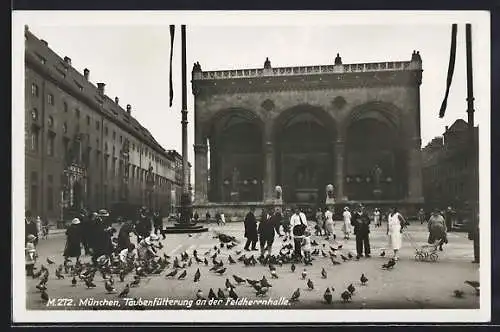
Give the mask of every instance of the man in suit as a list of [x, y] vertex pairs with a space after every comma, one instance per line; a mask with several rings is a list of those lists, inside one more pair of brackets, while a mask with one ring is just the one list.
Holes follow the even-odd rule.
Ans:
[[356, 241], [357, 259], [363, 256], [363, 248], [366, 257], [370, 259], [370, 246], [369, 237], [370, 229], [369, 231], [370, 218], [366, 212], [363, 205], [359, 203], [358, 210], [352, 215], [351, 223], [354, 228], [354, 233], [356, 237]]
[[256, 248], [257, 238], [258, 240], [257, 227], [257, 221], [255, 217], [255, 207], [251, 207], [249, 212], [247, 214], [244, 221], [245, 232], [245, 236], [247, 239], [246, 243], [243, 250], [250, 251], [250, 245], [252, 246], [251, 250], [254, 251], [259, 250]]

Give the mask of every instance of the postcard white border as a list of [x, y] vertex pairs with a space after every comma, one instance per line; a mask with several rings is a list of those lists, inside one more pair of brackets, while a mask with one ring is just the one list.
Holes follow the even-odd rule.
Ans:
[[[475, 77], [475, 81], [481, 81], [480, 85], [476, 83], [475, 94], [480, 96], [490, 106], [490, 14], [485, 11], [320, 11], [257, 12], [227, 11], [221, 12], [195, 11], [143, 11], [139, 12], [127, 11], [14, 11], [12, 17], [12, 66], [12, 171], [13, 217], [12, 221], [13, 303], [13, 321], [17, 323], [30, 322], [60, 323], [81, 322], [106, 322], [110, 323], [145, 322], [171, 323], [178, 322], [196, 323], [201, 322], [301, 322], [305, 323], [326, 322], [448, 322], [485, 322], [491, 319], [491, 276], [490, 206], [490, 109], [483, 109], [474, 114], [483, 123], [479, 132], [480, 148], [480, 181], [481, 249], [480, 279], [481, 285], [480, 310], [397, 310], [397, 315], [391, 310], [363, 310], [361, 316], [359, 310], [286, 310], [276, 314], [276, 310], [207, 310], [137, 311], [131, 315], [129, 311], [31, 311], [26, 309], [26, 299], [23, 240], [24, 200], [24, 88], [24, 27], [28, 18], [31, 23], [48, 26], [125, 25], [157, 25], [182, 24], [202, 26], [241, 25], [251, 26], [344, 25], [390, 24], [394, 25], [459, 24], [472, 23], [474, 27], [474, 43], [480, 45], [481, 52], [474, 54], [474, 59], [487, 68], [488, 77]], [[464, 111], [466, 106], [464, 96]]]

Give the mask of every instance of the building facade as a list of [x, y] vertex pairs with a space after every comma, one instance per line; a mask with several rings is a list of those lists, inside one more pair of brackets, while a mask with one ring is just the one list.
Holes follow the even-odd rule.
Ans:
[[176, 191], [180, 186], [178, 161], [172, 151], [167, 152], [134, 117], [131, 104], [124, 109], [120, 106], [118, 96], [113, 100], [106, 95], [104, 83], [93, 84], [90, 80], [90, 71], [84, 68], [83, 75], [71, 66], [71, 59], [67, 57], [61, 58], [49, 48], [48, 43], [37, 38], [26, 27], [25, 39], [25, 207], [33, 213], [44, 217], [52, 221], [59, 220], [84, 207], [93, 211], [103, 208], [112, 209], [119, 206], [123, 208], [143, 205], [167, 213], [171, 211], [172, 190]]
[[325, 201], [327, 184], [333, 185], [337, 202], [397, 202], [405, 204], [419, 204], [423, 203], [421, 164], [420, 105], [420, 89], [422, 74], [422, 61], [419, 53], [414, 51], [410, 61], [354, 64], [343, 64], [339, 54], [332, 65], [274, 68], [267, 58], [263, 68], [203, 72], [199, 63], [194, 64], [192, 75], [192, 86], [195, 100], [195, 201], [200, 207], [211, 203], [244, 202], [255, 204], [267, 204], [274, 201], [278, 184], [282, 189], [283, 203], [322, 205]]
[[465, 202], [474, 203], [478, 202], [478, 189], [479, 183], [478, 176], [478, 161], [477, 157], [478, 141], [478, 127], [474, 127], [474, 145], [471, 144], [470, 133], [467, 122], [459, 118], [449, 127], [447, 126], [443, 135], [435, 138], [422, 149], [423, 173], [423, 178], [425, 201], [427, 209], [437, 208], [444, 209], [449, 205], [455, 208], [463, 206]]

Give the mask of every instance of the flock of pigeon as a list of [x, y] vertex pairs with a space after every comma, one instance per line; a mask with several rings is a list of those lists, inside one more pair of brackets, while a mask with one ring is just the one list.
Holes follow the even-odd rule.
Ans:
[[[70, 279], [71, 286], [76, 287], [80, 282], [88, 289], [97, 287], [93, 280], [98, 272], [104, 280], [104, 291], [108, 294], [117, 294], [118, 298], [130, 298], [131, 288], [140, 287], [143, 278], [162, 275], [165, 270], [169, 269], [163, 278], [183, 280], [188, 278], [188, 268], [195, 264], [198, 266], [191, 280], [196, 284], [202, 276], [201, 267], [210, 267], [207, 271], [216, 275], [224, 276], [228, 275], [230, 266], [241, 263], [245, 266], [250, 267], [258, 264], [268, 267], [270, 279], [279, 279], [278, 266], [282, 268], [284, 264], [289, 264], [291, 273], [295, 273], [298, 265], [303, 265], [300, 277], [305, 281], [308, 291], [315, 291], [315, 285], [308, 273], [308, 266], [312, 265], [313, 261], [322, 258], [329, 259], [334, 266], [356, 259], [352, 253], [342, 249], [342, 245], [319, 244], [313, 239], [312, 244], [315, 248], [312, 252], [310, 260], [298, 259], [293, 256], [293, 244], [284, 242], [277, 255], [270, 255], [262, 257], [247, 253], [242, 254], [241, 250], [231, 251], [237, 246], [238, 242], [234, 237], [221, 233], [216, 233], [215, 238], [219, 239], [219, 246], [216, 245], [203, 254], [199, 254], [195, 249], [190, 255], [186, 252], [181, 253], [179, 257], [172, 258], [166, 254], [147, 261], [139, 261], [127, 267], [110, 264], [109, 260], [98, 266], [78, 261], [73, 265], [68, 259], [58, 266], [53, 260], [47, 258], [48, 266], [56, 266], [55, 275], [57, 279]], [[252, 279], [233, 274], [229, 277], [226, 277], [224, 287], [216, 290], [209, 288], [207, 299], [222, 300], [227, 298], [238, 299], [237, 286], [244, 285], [253, 288], [256, 297], [266, 297], [272, 285], [264, 274], [261, 279]], [[36, 287], [40, 291], [42, 303], [46, 303], [50, 300], [47, 291], [47, 284], [50, 274], [49, 269], [42, 264], [37, 273], [33, 275], [33, 279], [40, 279]], [[354, 284], [350, 283], [340, 294], [340, 298], [343, 303], [350, 302], [356, 291]], [[323, 294], [323, 303], [332, 304], [335, 287], [327, 287]], [[289, 299], [290, 303], [300, 302], [301, 290], [300, 286], [291, 295]], [[396, 266], [396, 261], [392, 258], [382, 265], [382, 269], [391, 270]], [[123, 284], [128, 275], [132, 276], [120, 291], [116, 289], [115, 276]], [[359, 279], [359, 285], [365, 287], [368, 283], [368, 278], [363, 272]], [[474, 281], [465, 281], [471, 286], [479, 293], [479, 283]], [[203, 291], [199, 288], [195, 295], [196, 299], [205, 299]], [[327, 272], [323, 266], [321, 270], [321, 279], [328, 279]], [[229, 254], [225, 263], [221, 257], [221, 249]], [[453, 293], [457, 297], [463, 297], [463, 292], [457, 290]]]

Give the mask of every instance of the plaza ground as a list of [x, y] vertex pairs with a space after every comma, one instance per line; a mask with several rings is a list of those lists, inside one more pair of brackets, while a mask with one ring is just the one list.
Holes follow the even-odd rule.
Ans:
[[[380, 268], [388, 259], [389, 251], [385, 257], [379, 257], [382, 248], [387, 244], [386, 227], [372, 228], [370, 236], [373, 257], [349, 261], [334, 266], [328, 257], [316, 256], [312, 266], [297, 265], [296, 272], [291, 272], [290, 263], [277, 268], [279, 279], [272, 279], [268, 267], [258, 264], [253, 267], [247, 267], [242, 263], [228, 264], [227, 255], [237, 258], [236, 252], [244, 246], [243, 223], [228, 223], [223, 226], [209, 224], [209, 232], [197, 234], [170, 234], [161, 242], [166, 246], [159, 252], [173, 257], [185, 252], [191, 254], [196, 249], [200, 257], [219, 242], [212, 231], [220, 231], [236, 237], [241, 242], [230, 250], [223, 248], [219, 257], [227, 267], [226, 273], [220, 276], [208, 271], [212, 264], [208, 266], [194, 262], [192, 266], [187, 268], [186, 280], [168, 279], [163, 276], [172, 270], [168, 269], [162, 275], [143, 278], [139, 287], [131, 289], [129, 297], [140, 299], [196, 299], [196, 293], [200, 288], [206, 298], [211, 287], [216, 293], [219, 287], [228, 295], [224, 285], [227, 277], [234, 284], [233, 273], [243, 278], [260, 279], [265, 276], [272, 285], [266, 297], [257, 297], [253, 288], [245, 284], [235, 286], [239, 298], [283, 300], [288, 299], [298, 287], [302, 293], [298, 302], [282, 306], [267, 306], [274, 309], [280, 308], [369, 309], [420, 309], [424, 308], [455, 309], [479, 309], [479, 298], [472, 287], [464, 284], [464, 280], [479, 280], [479, 265], [470, 263], [473, 259], [473, 246], [466, 233], [449, 233], [449, 243], [440, 254], [437, 262], [415, 261], [415, 247], [426, 243], [428, 234], [425, 226], [414, 222], [406, 232], [412, 237], [405, 236], [396, 267], [388, 271]], [[99, 306], [78, 306], [80, 299], [109, 300], [118, 300], [117, 294], [106, 294], [102, 277], [98, 273], [95, 279], [96, 289], [87, 289], [80, 280], [77, 287], [72, 287], [69, 276], [62, 280], [56, 280], [53, 264], [46, 291], [52, 299], [70, 299], [73, 306], [60, 307], [54, 306], [47, 307], [41, 300], [39, 291], [35, 287], [38, 281], [31, 278], [26, 279], [27, 295], [26, 304], [28, 309], [106, 309]], [[40, 241], [38, 246], [39, 262], [47, 266], [46, 258], [51, 257], [58, 265], [63, 262], [62, 252], [65, 244], [64, 232], [50, 234], [48, 239]], [[350, 303], [342, 303], [340, 295], [351, 282], [357, 288]], [[355, 239], [338, 241], [344, 246], [339, 252], [355, 254]], [[322, 300], [326, 287], [334, 288], [333, 303], [328, 305]], [[301, 275], [304, 267], [314, 284], [314, 290], [309, 290]], [[133, 278], [130, 274], [123, 283], [116, 278], [115, 286], [119, 292]], [[276, 236], [273, 251], [277, 254], [283, 243], [283, 239]], [[154, 306], [146, 309], [185, 309], [180, 306]], [[324, 242], [328, 249], [328, 242], [320, 237], [313, 236], [321, 249]], [[201, 280], [194, 284], [193, 277], [197, 267], [201, 273]], [[361, 286], [359, 279], [363, 272], [369, 280], [366, 286]], [[453, 296], [454, 290], [464, 291], [462, 299]], [[266, 306], [242, 305], [246, 309], [258, 309]], [[328, 275], [326, 279], [321, 278], [321, 270], [324, 266]], [[119, 308], [127, 309], [123, 300], [119, 300]], [[341, 223], [337, 222], [336, 227], [339, 236]], [[203, 309], [194, 304], [190, 309]], [[211, 308], [228, 308], [223, 305]]]

